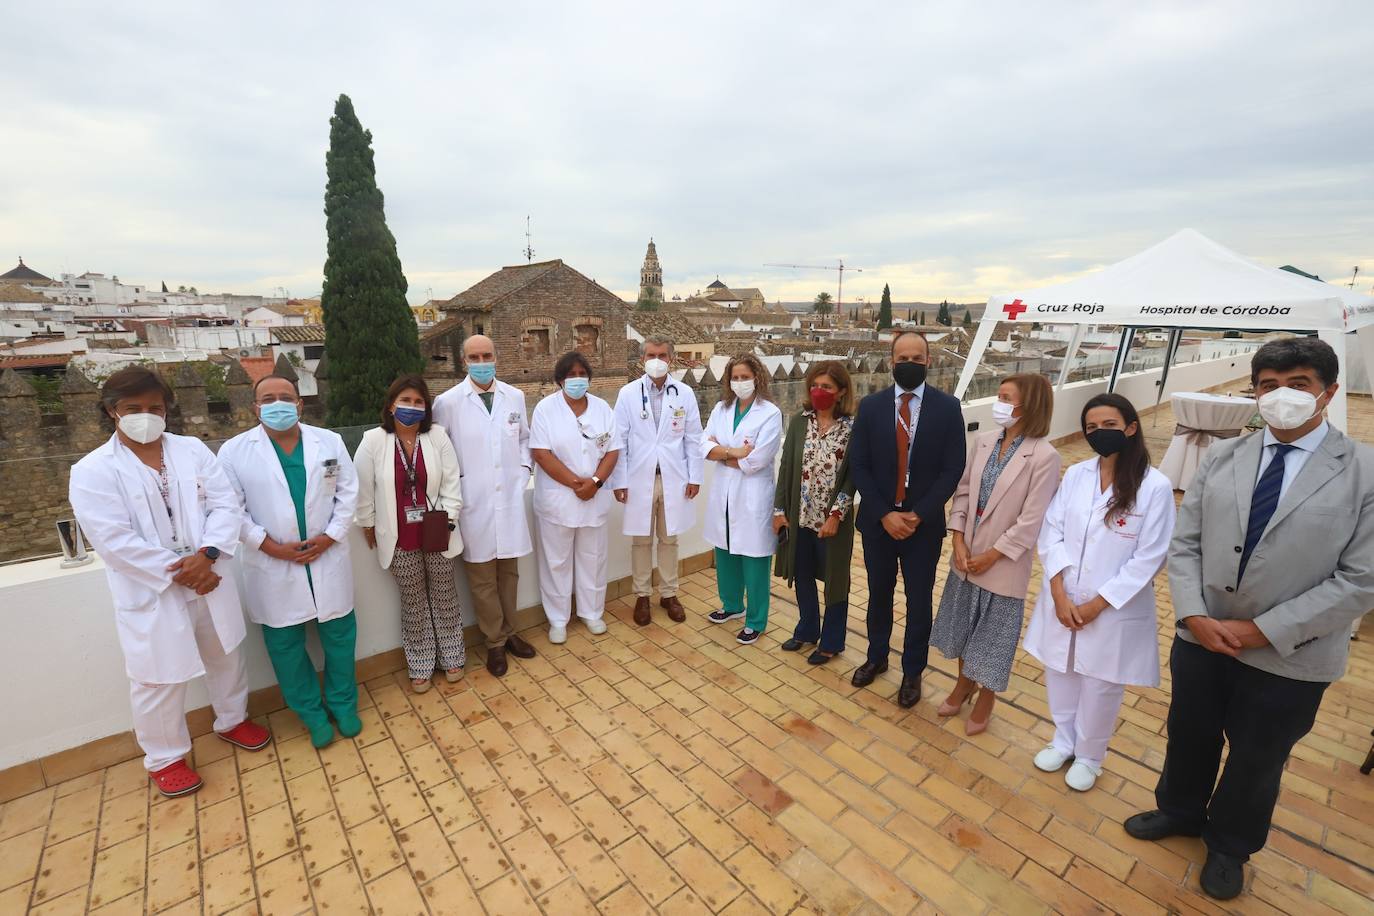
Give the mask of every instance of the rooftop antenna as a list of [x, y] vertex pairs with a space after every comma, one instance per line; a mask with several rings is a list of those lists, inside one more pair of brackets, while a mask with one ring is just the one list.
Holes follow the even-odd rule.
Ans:
[[1359, 270], [1359, 266], [1357, 264], [1354, 268], [1351, 281], [1350, 280], [1349, 288], [1353, 290]]
[[530, 218], [527, 214], [526, 223], [526, 236], [527, 242], [523, 253], [527, 259], [527, 263], [532, 262], [534, 251], [532, 247], [532, 237], [530, 227]]

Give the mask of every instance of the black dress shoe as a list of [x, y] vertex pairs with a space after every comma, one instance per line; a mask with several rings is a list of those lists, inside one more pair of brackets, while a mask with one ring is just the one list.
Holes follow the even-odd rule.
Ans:
[[789, 638], [780, 645], [781, 650], [787, 652], [796, 652], [808, 644], [806, 641], [799, 640], [795, 638]]
[[921, 698], [921, 675], [903, 677], [897, 696], [898, 705], [903, 708], [912, 708]]
[[1155, 841], [1174, 836], [1199, 837], [1202, 832], [1200, 826], [1191, 825], [1177, 818], [1158, 810], [1152, 810], [1134, 815], [1126, 819], [1123, 824], [1125, 831], [1132, 837], [1140, 840]]
[[857, 668], [854, 672], [851, 681], [853, 686], [861, 688], [869, 685], [881, 674], [888, 670], [888, 664], [886, 660], [876, 663], [870, 660]]
[[535, 657], [536, 653], [535, 649], [526, 641], [517, 635], [512, 634], [508, 639], [505, 645], [506, 651], [518, 658], [527, 659]]
[[1200, 876], [1200, 883], [1204, 892], [1214, 899], [1227, 900], [1234, 898], [1240, 894], [1244, 885], [1244, 859], [1210, 850]]
[[818, 649], [810, 654], [807, 659], [808, 664], [813, 665], [823, 665], [830, 661], [836, 655], [826, 653]]

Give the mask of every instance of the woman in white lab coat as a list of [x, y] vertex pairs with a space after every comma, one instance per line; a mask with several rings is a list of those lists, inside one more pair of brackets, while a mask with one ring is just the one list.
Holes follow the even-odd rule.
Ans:
[[767, 625], [772, 558], [777, 543], [772, 524], [776, 479], [775, 462], [781, 443], [783, 426], [781, 410], [769, 399], [767, 372], [755, 356], [747, 354], [730, 359], [723, 376], [722, 395], [707, 421], [702, 447], [705, 459], [717, 462], [702, 534], [715, 549], [717, 584], [722, 607], [707, 616], [712, 623], [723, 623], [743, 617], [744, 626], [735, 639], [744, 645], [755, 643]]
[[[335, 723], [346, 738], [361, 732], [355, 674], [356, 620], [353, 610], [353, 578], [347, 538], [356, 506], [357, 476], [346, 448], [338, 433], [300, 423], [300, 396], [294, 379], [273, 374], [260, 379], [253, 388], [260, 425], [227, 441], [217, 455], [238, 495], [244, 512], [240, 558], [244, 573], [244, 596], [249, 618], [262, 627], [264, 642], [286, 704], [301, 718], [317, 748], [333, 741]], [[306, 622], [314, 622], [324, 656], [324, 697], [306, 646]]]
[[[369, 547], [376, 550], [381, 567], [390, 571], [400, 590], [403, 644], [413, 690], [420, 694], [430, 689], [435, 669], [443, 669], [450, 684], [462, 678], [466, 657], [461, 615], [452, 561], [464, 548], [457, 521], [462, 505], [459, 462], [445, 429], [432, 423], [432, 399], [424, 379], [416, 374], [399, 377], [389, 388], [382, 408], [382, 426], [366, 432], [353, 459], [359, 480], [356, 520]], [[425, 550], [421, 531], [426, 510], [447, 512], [450, 529], [446, 549]]]
[[1047, 511], [1037, 546], [1045, 576], [1026, 636], [1025, 649], [1044, 664], [1049, 707], [1056, 726], [1053, 742], [1035, 756], [1034, 765], [1047, 772], [1057, 771], [1071, 758], [1075, 761], [1065, 776], [1066, 785], [1081, 792], [1092, 788], [1099, 773], [1127, 685], [1156, 686], [1160, 683], [1156, 607], [1152, 581], [1165, 562], [1176, 511], [1170, 482], [1151, 465], [1136, 410], [1124, 396], [1105, 393], [1087, 401], [1080, 422], [1089, 445], [1100, 456], [1069, 467]]
[[130, 687], [134, 734], [145, 754], [144, 764], [161, 793], [174, 797], [198, 790], [202, 779], [184, 763], [192, 745], [185, 718], [185, 683], [204, 674], [216, 717], [214, 727], [221, 738], [248, 750], [258, 750], [271, 741], [269, 731], [246, 718], [248, 679], [239, 646], [246, 632], [233, 575], [227, 575], [221, 557], [232, 556], [239, 542], [241, 518], [237, 499], [217, 459], [199, 439], [164, 433], [173, 395], [157, 373], [143, 367], [129, 367], [112, 374], [101, 389], [102, 408], [115, 422], [116, 434], [71, 468], [69, 498], [78, 523], [105, 565]]
[[538, 520], [540, 589], [552, 644], [565, 643], [575, 594], [578, 615], [592, 635], [606, 632], [603, 616], [607, 583], [608, 517], [612, 495], [606, 484], [618, 460], [620, 446], [613, 409], [602, 399], [587, 393], [593, 370], [583, 355], [573, 350], [561, 357], [554, 366], [554, 379], [561, 389], [537, 403], [531, 419], [530, 454], [535, 464], [534, 509]]

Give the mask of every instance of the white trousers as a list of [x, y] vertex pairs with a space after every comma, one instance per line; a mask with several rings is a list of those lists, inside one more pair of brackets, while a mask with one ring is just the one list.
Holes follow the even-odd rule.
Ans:
[[575, 594], [579, 619], [596, 620], [602, 618], [607, 585], [608, 552], [608, 529], [606, 524], [593, 527], [566, 527], [540, 517], [538, 524], [540, 541], [539, 574], [541, 597], [545, 614], [551, 626], [566, 627], [572, 616], [572, 599]]
[[[135, 737], [145, 754], [144, 765], [148, 771], [155, 772], [183, 758], [191, 751], [192, 743], [186, 720], [185, 698], [187, 683], [151, 684], [130, 681], [130, 691]], [[247, 718], [248, 685], [245, 665], [240, 648], [224, 653], [205, 600], [198, 599], [189, 603], [188, 607], [200, 656], [206, 672], [206, 683], [216, 717], [213, 728], [218, 732], [229, 731]]]
[[1052, 745], [1062, 753], [1073, 755], [1077, 760], [1095, 768], [1101, 767], [1110, 740], [1114, 732], [1120, 707], [1124, 696], [1124, 686], [1074, 672], [1074, 634], [1071, 638], [1067, 673], [1046, 668], [1045, 675], [1049, 708], [1056, 727]]
[[661, 598], [675, 597], [678, 590], [678, 537], [666, 535], [667, 527], [662, 476], [656, 474], [654, 478], [654, 494], [651, 509], [651, 534], [632, 537], [632, 566], [633, 586], [636, 596], [648, 597], [652, 595], [653, 557], [653, 540], [657, 537], [658, 551], [657, 556]]

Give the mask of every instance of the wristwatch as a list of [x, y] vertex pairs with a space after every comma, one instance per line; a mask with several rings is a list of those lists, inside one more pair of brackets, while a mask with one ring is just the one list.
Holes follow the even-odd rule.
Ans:
[[216, 547], [212, 546], [202, 547], [200, 552], [208, 559], [212, 562], [216, 561], [220, 557], [221, 551]]
[[594, 474], [591, 478], [597, 488], [600, 489], [604, 486], [604, 481], [597, 477]]

